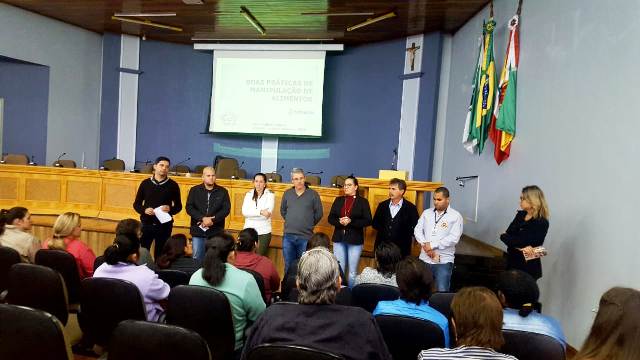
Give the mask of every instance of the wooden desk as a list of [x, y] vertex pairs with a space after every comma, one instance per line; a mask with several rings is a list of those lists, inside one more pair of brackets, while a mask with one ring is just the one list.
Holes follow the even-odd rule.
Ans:
[[[23, 166], [2, 164], [0, 168], [0, 207], [25, 206], [35, 215], [56, 215], [69, 211], [78, 212], [83, 218], [83, 228], [96, 231], [107, 231], [110, 227], [104, 225], [105, 221], [118, 221], [125, 218], [140, 218], [132, 206], [140, 182], [149, 176], [148, 174], [36, 166]], [[217, 179], [217, 183], [228, 190], [231, 200], [231, 214], [227, 217], [225, 228], [232, 231], [238, 231], [243, 228], [244, 220], [241, 210], [245, 194], [252, 189], [252, 181], [246, 180]], [[388, 198], [388, 180], [359, 178], [360, 192], [369, 201], [373, 215], [379, 202]], [[342, 194], [342, 188], [311, 187], [319, 193], [325, 214], [315, 230], [332, 235], [333, 228], [326, 220], [334, 199]], [[276, 194], [276, 201], [272, 224], [274, 237], [273, 246], [279, 247], [284, 223], [279, 211], [280, 203], [283, 192], [292, 186], [288, 183], [269, 183], [268, 187]], [[407, 191], [404, 197], [416, 204], [420, 212], [424, 207], [424, 193], [435, 190], [442, 183], [407, 181]], [[172, 177], [180, 187], [183, 205], [185, 204], [189, 189], [201, 182], [200, 175]], [[174, 217], [176, 232], [188, 233], [190, 218], [184, 209]], [[372, 252], [376, 232], [370, 226], [367, 230], [364, 251]], [[47, 217], [35, 216], [35, 225], [51, 226], [51, 219]]]

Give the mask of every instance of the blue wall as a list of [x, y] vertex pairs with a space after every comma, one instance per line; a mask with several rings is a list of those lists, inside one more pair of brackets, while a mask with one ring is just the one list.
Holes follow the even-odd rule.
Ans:
[[[323, 184], [328, 185], [332, 175], [353, 173], [363, 177], [377, 177], [377, 171], [391, 166], [393, 148], [397, 148], [402, 94], [402, 81], [399, 77], [403, 72], [405, 39], [388, 41], [346, 48], [344, 52], [327, 53], [325, 76], [323, 112], [323, 137], [318, 139], [279, 138], [278, 168], [284, 167], [284, 179], [288, 180], [291, 167], [301, 167], [308, 171], [323, 171]], [[216, 155], [232, 156], [243, 162], [250, 175], [260, 170], [262, 137], [252, 136], [211, 134], [206, 132], [210, 109], [212, 62], [212, 53], [193, 50], [192, 46], [143, 40], [140, 44], [140, 66], [136, 160], [143, 162], [161, 155], [168, 155], [174, 163], [191, 156], [186, 165], [211, 164]], [[416, 179], [425, 179], [430, 174], [440, 61], [441, 34], [425, 36], [425, 46], [428, 50], [423, 57], [423, 80], [420, 107], [421, 112], [417, 131], [419, 140], [416, 149]], [[103, 71], [103, 91], [101, 160], [112, 158], [115, 151], [117, 113], [113, 110], [117, 104], [117, 79], [108, 64], [119, 60], [119, 49], [111, 43], [111, 38], [105, 37], [105, 63]]]
[[106, 160], [116, 157], [117, 149], [118, 107], [119, 105], [119, 73], [121, 36], [109, 33], [105, 33], [103, 39], [102, 89], [101, 113], [100, 132], [100, 139], [99, 160], [100, 164]]
[[0, 58], [0, 97], [4, 98], [3, 153], [23, 153], [34, 157], [35, 161], [42, 165], [45, 161], [46, 152], [49, 87], [49, 67], [40, 65], [17, 61], [5, 58]]

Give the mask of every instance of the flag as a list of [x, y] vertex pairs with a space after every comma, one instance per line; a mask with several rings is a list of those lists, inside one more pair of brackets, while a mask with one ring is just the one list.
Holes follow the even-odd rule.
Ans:
[[474, 153], [476, 149], [481, 154], [488, 136], [489, 125], [493, 114], [494, 98], [496, 87], [496, 82], [495, 65], [493, 53], [493, 32], [496, 23], [491, 17], [489, 21], [483, 24], [483, 34], [480, 53], [472, 87], [472, 97], [465, 125], [465, 130], [463, 134], [463, 145], [469, 152]]
[[515, 136], [516, 122], [517, 69], [519, 61], [519, 16], [515, 15], [509, 23], [510, 34], [506, 54], [498, 88], [498, 93], [491, 123], [489, 135], [494, 145], [494, 157], [498, 165], [509, 157], [511, 142]]

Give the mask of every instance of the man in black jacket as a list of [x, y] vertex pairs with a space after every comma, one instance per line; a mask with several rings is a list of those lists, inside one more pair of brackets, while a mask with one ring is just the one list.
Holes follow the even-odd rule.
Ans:
[[215, 183], [216, 177], [214, 167], [207, 167], [203, 169], [203, 183], [192, 187], [189, 192], [186, 205], [186, 210], [191, 218], [190, 233], [192, 235], [193, 251], [193, 258], [197, 260], [203, 260], [205, 253], [204, 249], [206, 239], [216, 235], [224, 230], [225, 218], [229, 215], [231, 206], [228, 191]]
[[406, 188], [406, 182], [402, 179], [392, 178], [389, 184], [389, 199], [378, 204], [372, 223], [372, 227], [377, 230], [376, 245], [384, 241], [395, 243], [401, 250], [403, 258], [410, 255], [414, 229], [419, 219], [419, 215], [416, 206], [409, 201], [403, 198]]
[[138, 189], [133, 206], [136, 211], [140, 214], [140, 218], [142, 225], [141, 245], [149, 250], [152, 244], [155, 239], [155, 244], [154, 257], [157, 258], [162, 251], [164, 244], [171, 235], [173, 223], [173, 219], [167, 222], [161, 222], [155, 212], [156, 210], [167, 213], [172, 216], [178, 214], [182, 209], [182, 205], [179, 187], [177, 183], [168, 177], [170, 161], [167, 157], [161, 156], [154, 161], [153, 168], [153, 173], [151, 177], [142, 181]]

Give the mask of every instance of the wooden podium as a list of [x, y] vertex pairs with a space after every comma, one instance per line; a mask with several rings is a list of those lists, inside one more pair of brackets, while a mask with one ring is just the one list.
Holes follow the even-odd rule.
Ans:
[[[78, 212], [82, 217], [83, 236], [97, 254], [101, 254], [106, 246], [112, 243], [116, 222], [125, 218], [140, 219], [132, 206], [139, 183], [150, 175], [146, 174], [37, 166], [0, 165], [0, 207], [7, 208], [20, 205], [28, 208], [33, 215], [34, 225], [42, 227], [34, 230], [35, 235], [42, 239], [50, 236], [50, 229], [56, 216], [67, 211]], [[215, 182], [228, 189], [231, 200], [231, 212], [226, 221], [225, 228], [235, 233], [243, 228], [244, 220], [241, 210], [245, 194], [252, 189], [252, 182], [247, 180], [219, 179]], [[388, 179], [359, 178], [360, 194], [368, 200], [373, 214], [378, 204], [388, 198]], [[272, 247], [280, 248], [284, 222], [279, 211], [280, 203], [283, 192], [291, 187], [291, 183], [268, 183], [268, 188], [276, 194], [276, 201], [272, 224], [273, 232]], [[324, 232], [331, 236], [334, 228], [326, 220], [334, 199], [342, 194], [342, 189], [338, 188], [312, 186], [320, 195], [325, 214], [315, 230]], [[424, 208], [424, 193], [434, 191], [441, 183], [414, 181], [407, 181], [406, 199], [416, 204], [420, 213]], [[171, 177], [179, 184], [184, 208], [189, 189], [203, 180], [194, 173], [194, 177], [176, 176]], [[185, 210], [174, 216], [174, 233], [189, 233], [190, 219]], [[364, 247], [365, 255], [372, 253], [375, 237], [375, 231], [369, 227], [366, 232], [366, 237]], [[392, 174], [384, 169], [384, 176], [401, 177], [396, 171]]]

